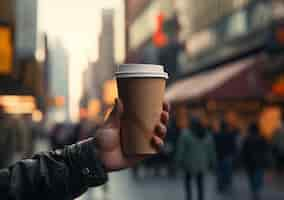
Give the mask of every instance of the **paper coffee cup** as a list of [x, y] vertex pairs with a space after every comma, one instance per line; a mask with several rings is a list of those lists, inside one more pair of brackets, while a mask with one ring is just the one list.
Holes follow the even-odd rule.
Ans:
[[155, 126], [160, 120], [160, 115], [162, 111], [162, 107], [166, 82], [168, 75], [164, 70], [164, 67], [159, 65], [137, 64], [123, 64], [118, 66], [118, 71], [115, 73], [118, 85], [118, 90], [119, 98], [123, 101], [124, 110], [121, 123], [121, 133], [123, 152], [127, 155], [131, 156], [135, 155], [156, 154], [156, 150], [151, 143], [154, 132]]

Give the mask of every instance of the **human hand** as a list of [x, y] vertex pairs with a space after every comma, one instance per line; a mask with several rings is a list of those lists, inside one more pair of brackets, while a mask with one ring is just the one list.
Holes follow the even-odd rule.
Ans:
[[[117, 99], [114, 107], [110, 115], [104, 124], [97, 130], [96, 137], [96, 141], [98, 153], [101, 160], [106, 168], [107, 171], [115, 171], [133, 166], [140, 161], [146, 158], [146, 156], [127, 157], [123, 154], [122, 149], [120, 138], [120, 130], [121, 116], [123, 112], [123, 106], [121, 100]], [[165, 103], [163, 105], [163, 110], [161, 114], [160, 121], [156, 126], [154, 135], [152, 139], [152, 143], [155, 148], [159, 150], [163, 147], [164, 143], [163, 139], [165, 138], [167, 130], [166, 125], [169, 119], [169, 104]]]

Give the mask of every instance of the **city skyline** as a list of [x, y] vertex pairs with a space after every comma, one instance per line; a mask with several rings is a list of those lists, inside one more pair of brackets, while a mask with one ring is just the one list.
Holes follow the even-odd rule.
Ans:
[[122, 4], [123, 0], [114, 0], [106, 2], [87, 0], [83, 0], [84, 3], [75, 1], [68, 1], [64, 0], [60, 1], [50, 0], [44, 0], [39, 2], [39, 20], [38, 24], [40, 32], [46, 32], [49, 38], [49, 41], [54, 41], [56, 38], [61, 40], [69, 56], [69, 78], [70, 108], [71, 118], [74, 122], [78, 119], [80, 99], [83, 91], [82, 80], [83, 71], [87, 68], [89, 62], [98, 60], [98, 37], [101, 31], [101, 16], [102, 8], [114, 8], [115, 16], [114, 20], [115, 38], [115, 58], [117, 62], [122, 62], [124, 59], [125, 48], [124, 35], [124, 5]]

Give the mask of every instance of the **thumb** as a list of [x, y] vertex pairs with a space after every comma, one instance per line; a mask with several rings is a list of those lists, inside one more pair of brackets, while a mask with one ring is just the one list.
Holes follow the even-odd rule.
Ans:
[[115, 127], [119, 126], [121, 115], [122, 117], [123, 109], [123, 105], [121, 101], [118, 98], [115, 100], [115, 104], [111, 112], [107, 118], [106, 123], [110, 126]]

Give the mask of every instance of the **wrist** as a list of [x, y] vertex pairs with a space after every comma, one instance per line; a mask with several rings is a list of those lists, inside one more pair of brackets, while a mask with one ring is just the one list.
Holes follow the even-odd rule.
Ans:
[[99, 161], [100, 161], [101, 165], [105, 171], [107, 173], [111, 171], [108, 168], [107, 162], [105, 158], [107, 156], [104, 156], [104, 154], [100, 147], [99, 143], [98, 143], [96, 138], [93, 138], [93, 147], [96, 153], [96, 156]]
[[108, 179], [106, 171], [100, 159], [97, 151], [96, 148], [95, 142], [93, 138], [92, 138], [70, 146], [66, 148], [66, 152], [68, 156], [71, 172], [72, 173], [74, 177], [79, 178], [80, 182], [89, 187], [97, 186], [100, 185], [104, 184], [107, 180]]

